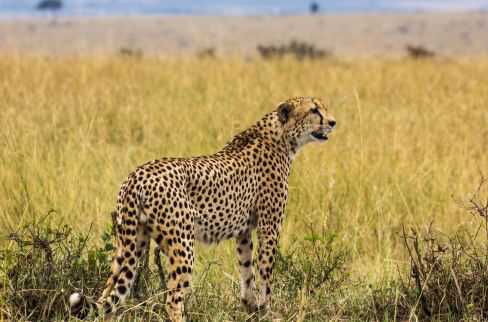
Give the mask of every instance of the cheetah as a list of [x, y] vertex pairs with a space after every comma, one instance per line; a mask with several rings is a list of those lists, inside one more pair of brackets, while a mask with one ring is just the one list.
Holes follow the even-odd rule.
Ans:
[[[327, 108], [319, 99], [308, 97], [295, 97], [283, 102], [251, 127], [237, 135], [218, 152], [212, 155], [189, 158], [164, 158], [146, 163], [131, 173], [121, 187], [117, 200], [117, 245], [112, 264], [112, 273], [99, 300], [91, 303], [78, 292], [70, 296], [71, 313], [80, 318], [86, 317], [90, 308], [109, 315], [127, 298], [136, 275], [139, 260], [153, 238], [169, 261], [167, 285], [166, 310], [171, 321], [176, 322], [184, 321], [184, 299], [191, 286], [194, 257], [194, 243], [198, 241], [209, 244], [235, 238], [240, 275], [240, 296], [242, 304], [248, 312], [265, 311], [269, 309], [271, 294], [271, 279], [280, 231], [284, 218], [288, 195], [288, 179], [294, 157], [300, 148], [310, 142], [322, 142], [328, 140], [328, 134], [336, 127], [336, 121]], [[258, 252], [259, 290], [257, 290], [252, 261], [252, 233], [257, 230]]]

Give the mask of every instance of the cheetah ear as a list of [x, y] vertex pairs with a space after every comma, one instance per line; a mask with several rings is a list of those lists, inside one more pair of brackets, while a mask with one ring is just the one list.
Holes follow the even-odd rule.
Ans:
[[285, 103], [281, 103], [278, 107], [278, 116], [281, 123], [284, 124], [289, 120], [289, 117], [293, 109], [293, 105], [287, 102], [283, 102]]

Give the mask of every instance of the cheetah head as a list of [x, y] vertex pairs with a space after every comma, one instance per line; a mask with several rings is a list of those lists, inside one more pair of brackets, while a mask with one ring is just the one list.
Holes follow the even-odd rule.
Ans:
[[287, 100], [279, 105], [277, 111], [278, 117], [283, 128], [283, 134], [297, 149], [310, 142], [323, 142], [328, 140], [328, 135], [336, 127], [336, 122], [334, 118], [329, 112], [326, 106], [318, 99], [310, 97], [300, 97]]

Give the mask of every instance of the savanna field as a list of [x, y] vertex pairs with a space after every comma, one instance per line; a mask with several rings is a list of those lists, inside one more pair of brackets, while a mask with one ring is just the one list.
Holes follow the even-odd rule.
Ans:
[[[327, 102], [338, 123], [337, 129], [326, 143], [308, 145], [295, 158], [291, 178], [287, 216], [280, 240], [280, 255], [275, 274], [273, 310], [279, 312], [285, 321], [479, 321], [488, 319], [487, 241], [482, 209], [466, 209], [488, 198], [486, 186], [476, 193], [483, 174], [488, 175], [488, 61], [484, 59], [441, 60], [379, 59], [298, 61], [291, 59], [245, 61], [239, 58], [213, 59], [179, 58], [40, 58], [20, 56], [0, 57], [0, 203], [1, 269], [0, 320], [5, 321], [52, 321], [65, 319], [69, 293], [82, 288], [88, 296], [99, 296], [109, 269], [111, 216], [120, 184], [137, 165], [165, 156], [190, 156], [214, 153], [240, 131], [245, 129], [290, 96], [318, 96]], [[240, 306], [237, 258], [233, 240], [212, 247], [197, 246], [194, 291], [187, 303], [190, 321], [245, 321], [249, 317]], [[163, 293], [151, 255], [148, 275], [141, 282], [144, 296], [132, 300], [121, 310], [124, 321], [165, 321]], [[60, 259], [75, 245], [81, 249], [74, 265]], [[46, 285], [38, 270], [46, 269], [46, 261], [59, 265], [47, 269], [54, 282]], [[62, 240], [65, 225], [72, 229], [67, 240]], [[44, 250], [51, 241], [51, 256]], [[414, 265], [421, 268], [416, 279]], [[50, 241], [43, 244], [38, 235]]]

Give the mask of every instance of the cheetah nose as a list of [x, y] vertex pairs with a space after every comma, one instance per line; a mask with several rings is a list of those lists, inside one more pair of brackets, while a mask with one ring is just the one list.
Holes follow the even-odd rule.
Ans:
[[336, 121], [334, 120], [328, 120], [328, 125], [331, 127], [335, 127], [336, 123]]

